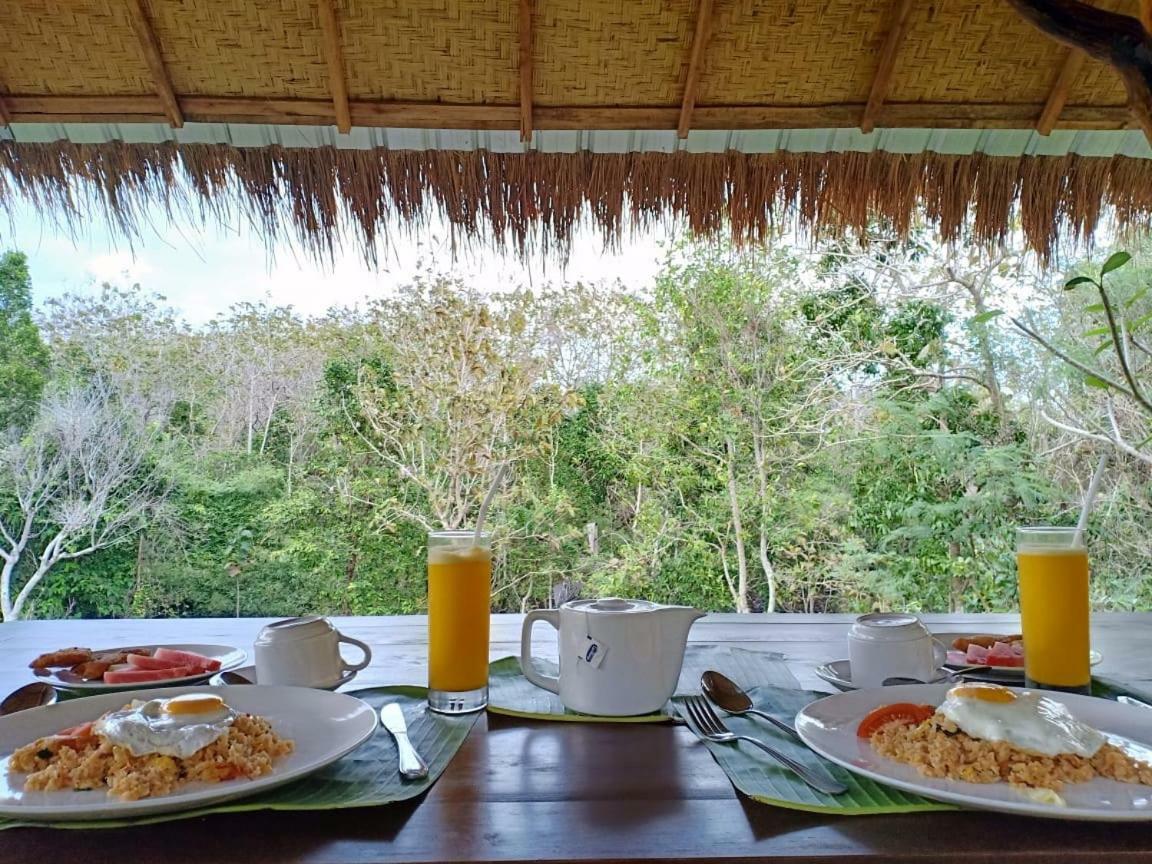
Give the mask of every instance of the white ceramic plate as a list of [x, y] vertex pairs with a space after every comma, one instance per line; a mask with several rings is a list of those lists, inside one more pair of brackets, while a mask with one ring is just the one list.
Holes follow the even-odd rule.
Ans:
[[[230, 671], [247, 679], [248, 683], [254, 685], [259, 684], [255, 666], [245, 666], [224, 671]], [[345, 670], [337, 683], [330, 686], [316, 689], [335, 690], [353, 680], [357, 674], [355, 670]], [[211, 677], [209, 684], [213, 686], [230, 686], [229, 682], [223, 679], [222, 674], [218, 672]], [[233, 683], [231, 686], [238, 686]], [[239, 686], [244, 686], [242, 682]]]
[[[129, 684], [108, 684], [101, 681], [71, 681], [61, 678], [57, 673], [65, 670], [50, 669], [36, 675], [37, 679], [49, 682], [59, 689], [70, 692], [87, 694], [94, 693], [110, 693], [123, 692], [148, 687], [167, 687], [178, 686], [207, 681], [215, 672], [210, 672], [162, 681], [133, 683]], [[123, 650], [127, 648], [142, 648], [152, 650], [162, 647], [201, 654], [221, 662], [220, 671], [230, 670], [244, 663], [248, 656], [243, 650], [230, 646], [203, 644], [168, 644], [164, 645], [127, 645], [115, 648], [95, 649], [96, 654]]]
[[[869, 711], [881, 705], [902, 702], [939, 705], [950, 685], [946, 684], [897, 686], [840, 693], [809, 704], [796, 717], [796, 727], [803, 741], [817, 753], [851, 771], [889, 785], [936, 800], [979, 809], [1056, 818], [1104, 821], [1152, 821], [1152, 786], [1135, 785], [1099, 778], [1087, 783], [1067, 784], [1061, 793], [1068, 806], [1062, 807], [1034, 802], [1006, 783], [979, 784], [924, 777], [913, 767], [877, 755], [868, 742], [855, 736], [859, 722]], [[1047, 695], [1065, 704], [1078, 718], [1108, 734], [1111, 740], [1141, 759], [1152, 762], [1152, 733], [1147, 710], [1093, 697], [1053, 692]]]
[[[846, 691], [860, 689], [851, 681], [851, 665], [849, 659], [842, 659], [819, 665], [814, 670], [817, 676], [841, 690]], [[939, 666], [935, 672], [934, 679], [947, 677], [948, 669]]]
[[[985, 677], [1000, 677], [1022, 681], [1024, 677], [1024, 669], [1020, 667], [990, 667], [986, 669], [982, 669], [979, 674]], [[933, 638], [943, 645], [945, 649], [950, 649], [954, 640], [958, 638], [969, 638], [974, 635], [998, 635], [988, 633], [985, 631], [980, 634], [973, 632], [957, 632], [933, 633]], [[1101, 662], [1102, 656], [1098, 651], [1090, 650], [1090, 664], [1094, 666]], [[946, 668], [963, 668], [963, 667], [945, 663]], [[1001, 635], [1015, 635], [1006, 633]], [[1019, 633], [1018, 629], [1015, 633]]]
[[[305, 688], [279, 687], [244, 687], [212, 688], [205, 686], [143, 690], [77, 699], [0, 718], [0, 815], [29, 820], [89, 820], [122, 818], [194, 808], [246, 796], [292, 781], [334, 762], [370, 738], [377, 726], [377, 715], [367, 703], [350, 695]], [[241, 779], [213, 784], [192, 782], [165, 796], [129, 801], [114, 799], [103, 790], [42, 792], [23, 792], [23, 775], [8, 772], [8, 762], [13, 750], [38, 738], [93, 719], [107, 711], [121, 708], [128, 699], [164, 698], [190, 692], [217, 692], [236, 710], [268, 718], [277, 734], [295, 741], [295, 751], [276, 762], [271, 774], [252, 780]]]

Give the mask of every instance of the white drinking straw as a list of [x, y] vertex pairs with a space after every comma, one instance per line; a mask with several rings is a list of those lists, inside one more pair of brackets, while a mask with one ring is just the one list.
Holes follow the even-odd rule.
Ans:
[[1093, 508], [1094, 502], [1109, 458], [1110, 450], [1104, 449], [1101, 455], [1084, 497], [1073, 543], [1078, 546], [1083, 543], [1083, 536], [1086, 529], [1089, 516]]
[[498, 468], [492, 483], [481, 505], [478, 515], [475, 529], [474, 540], [474, 545], [479, 547], [481, 540], [481, 532], [489, 508], [492, 501], [500, 487], [507, 468], [507, 463], [501, 463]]

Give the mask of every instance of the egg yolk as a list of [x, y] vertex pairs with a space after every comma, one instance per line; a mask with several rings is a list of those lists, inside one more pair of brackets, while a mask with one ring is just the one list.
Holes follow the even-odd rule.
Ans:
[[958, 697], [990, 703], [1012, 703], [1018, 698], [1011, 690], [994, 684], [973, 683], [957, 686], [951, 692]]
[[166, 700], [162, 710], [169, 715], [183, 715], [208, 713], [218, 711], [226, 707], [222, 698], [214, 694], [186, 694]]

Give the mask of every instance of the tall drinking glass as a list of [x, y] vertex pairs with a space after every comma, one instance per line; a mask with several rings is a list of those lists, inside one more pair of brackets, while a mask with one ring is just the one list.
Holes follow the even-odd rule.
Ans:
[[428, 535], [429, 708], [434, 711], [452, 714], [470, 712], [485, 708], [488, 698], [488, 664], [491, 586], [491, 560], [490, 537], [483, 533], [477, 541], [473, 531], [437, 531]]
[[1025, 649], [1025, 673], [1027, 686], [1081, 693], [1090, 693], [1090, 660], [1088, 558], [1082, 535], [1075, 528], [1027, 527], [1017, 529], [1017, 559], [1023, 640]]

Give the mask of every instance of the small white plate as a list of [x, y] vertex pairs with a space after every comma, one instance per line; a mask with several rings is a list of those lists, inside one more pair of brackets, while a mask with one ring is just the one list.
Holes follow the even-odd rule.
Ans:
[[[254, 685], [258, 684], [256, 666], [245, 666], [224, 671], [230, 671], [247, 679], [249, 683]], [[345, 670], [340, 679], [336, 684], [321, 688], [314, 688], [324, 690], [333, 691], [350, 682], [356, 677], [356, 670]], [[212, 686], [230, 686], [228, 681], [224, 680], [223, 675], [219, 672], [212, 676], [209, 682]], [[234, 686], [244, 686], [242, 685], [230, 685]]]
[[[851, 680], [851, 668], [849, 659], [841, 659], [817, 666], [814, 671], [817, 676], [836, 687], [842, 691], [847, 691], [859, 689]], [[935, 670], [935, 677], [941, 679], [947, 677], [948, 671], [945, 667], [940, 667]]]
[[[203, 686], [144, 690], [76, 699], [0, 718], [0, 815], [27, 820], [81, 820], [116, 819], [194, 808], [246, 796], [278, 786], [318, 770], [342, 757], [370, 738], [377, 726], [376, 712], [366, 703], [350, 695], [296, 687], [247, 687], [213, 688]], [[235, 710], [268, 718], [276, 734], [295, 741], [295, 752], [277, 760], [271, 773], [252, 780], [243, 779], [216, 783], [190, 783], [165, 796], [123, 802], [110, 796], [103, 790], [42, 792], [23, 792], [23, 774], [9, 773], [8, 762], [13, 750], [46, 735], [94, 719], [125, 704], [126, 699], [162, 698], [191, 692], [217, 692]]]
[[[69, 681], [56, 674], [68, 671], [62, 669], [49, 669], [36, 673], [37, 679], [49, 682], [59, 690], [82, 694], [123, 692], [148, 687], [152, 688], [180, 686], [207, 681], [215, 672], [210, 672], [168, 680], [123, 684], [108, 684], [102, 681]], [[95, 650], [96, 654], [113, 652], [133, 648], [140, 648], [153, 651], [160, 647], [196, 653], [220, 661], [221, 665], [219, 671], [231, 670], [245, 662], [247, 655], [243, 650], [230, 646], [203, 644], [167, 644], [163, 645], [133, 645]]]
[[[979, 674], [985, 677], [1001, 677], [1007, 680], [1023, 680], [1025, 673], [1023, 667], [999, 667], [993, 666], [986, 669], [982, 669]], [[974, 632], [957, 632], [933, 633], [933, 638], [947, 650], [951, 650], [951, 646], [956, 638], [969, 638], [975, 635], [1016, 635], [1014, 634], [997, 634], [985, 632], [978, 633]], [[1094, 666], [1102, 662], [1102, 656], [1097, 650], [1090, 650], [1090, 665]], [[963, 667], [945, 663], [946, 667], [951, 669]]]
[[[1103, 821], [1152, 821], [1152, 787], [1098, 778], [1086, 783], [1067, 783], [1061, 793], [1068, 806], [1045, 805], [1031, 800], [1005, 782], [983, 784], [924, 777], [912, 766], [879, 756], [867, 741], [857, 738], [856, 729], [866, 713], [881, 705], [902, 702], [939, 705], [950, 684], [908, 685], [844, 692], [810, 703], [796, 716], [796, 729], [805, 743], [817, 753], [851, 771], [889, 785], [936, 800], [979, 809], [1054, 818]], [[1078, 719], [1108, 734], [1112, 742], [1124, 747], [1134, 756], [1152, 763], [1152, 729], [1149, 725], [1147, 709], [1124, 705], [1107, 700], [1072, 694], [1049, 692], [1050, 697], [1065, 704]]]

